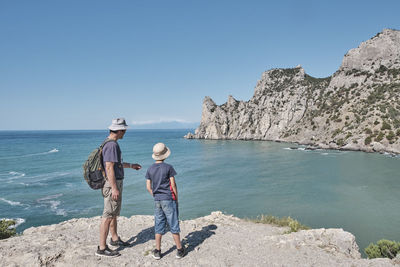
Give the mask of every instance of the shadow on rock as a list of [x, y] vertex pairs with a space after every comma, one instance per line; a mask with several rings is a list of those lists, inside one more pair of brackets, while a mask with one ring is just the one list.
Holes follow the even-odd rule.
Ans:
[[[127, 247], [133, 247], [137, 245], [145, 243], [151, 240], [154, 240], [155, 233], [154, 230], [154, 226], [145, 229], [140, 232], [135, 236], [131, 237], [127, 242], [131, 243], [129, 244], [131, 245]], [[120, 251], [124, 249], [124, 247], [120, 247], [116, 250]]]
[[[186, 254], [191, 252], [197, 247], [202, 244], [205, 240], [215, 234], [216, 233], [212, 230], [217, 230], [217, 226], [213, 224], [201, 228], [203, 229], [196, 231], [195, 231], [188, 234], [182, 239], [182, 244], [186, 249]], [[174, 246], [164, 253], [164, 255], [168, 254], [177, 248]]]

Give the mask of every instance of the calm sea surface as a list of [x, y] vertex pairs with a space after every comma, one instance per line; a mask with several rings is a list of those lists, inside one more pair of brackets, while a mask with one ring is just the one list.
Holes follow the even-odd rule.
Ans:
[[[153, 162], [151, 155], [153, 145], [158, 142], [165, 142], [172, 152], [167, 162], [173, 165], [178, 173], [176, 177], [180, 199], [180, 219], [188, 219], [206, 215], [217, 210], [240, 217], [255, 217], [261, 214], [269, 214], [277, 216], [290, 216], [313, 228], [341, 228], [354, 234], [361, 250], [369, 244], [383, 238], [400, 241], [400, 158], [387, 155], [323, 150], [310, 151], [290, 148], [296, 146], [292, 144], [256, 141], [222, 141], [188, 140], [181, 137], [189, 130], [128, 130], [123, 140], [119, 141], [125, 162], [139, 162], [144, 168], [139, 171], [125, 169], [122, 215], [153, 214], [153, 200], [145, 189], [145, 171]], [[106, 138], [108, 131], [0, 131], [0, 218], [19, 219], [17, 231], [20, 232], [29, 227], [56, 223], [73, 218], [97, 216], [102, 214], [102, 197], [100, 191], [90, 189], [82, 177], [82, 165], [89, 153]]]

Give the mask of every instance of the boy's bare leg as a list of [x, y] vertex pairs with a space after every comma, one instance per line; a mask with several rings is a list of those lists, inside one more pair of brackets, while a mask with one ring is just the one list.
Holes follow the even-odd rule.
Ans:
[[112, 238], [113, 241], [117, 241], [118, 240], [117, 227], [117, 217], [113, 217], [110, 224], [110, 231]]
[[172, 234], [173, 236], [173, 238], [175, 242], [177, 249], [181, 249], [182, 247], [180, 238], [180, 234], [178, 233], [174, 234]]
[[162, 235], [160, 234], [155, 234], [156, 248], [157, 250], [161, 250], [161, 243]]

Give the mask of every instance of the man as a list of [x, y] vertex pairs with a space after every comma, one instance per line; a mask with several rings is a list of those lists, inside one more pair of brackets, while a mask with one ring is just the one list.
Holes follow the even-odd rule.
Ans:
[[120, 255], [118, 251], [110, 249], [106, 244], [106, 240], [109, 232], [111, 232], [111, 236], [110, 245], [115, 246], [129, 246], [130, 244], [121, 240], [117, 233], [117, 216], [119, 216], [121, 207], [123, 182], [124, 176], [124, 168], [131, 168], [137, 170], [141, 170], [141, 165], [123, 162], [120, 148], [116, 140], [122, 139], [128, 127], [124, 118], [119, 118], [112, 120], [112, 124], [109, 127], [110, 132], [107, 140], [108, 142], [104, 145], [102, 153], [104, 166], [106, 173], [106, 181], [102, 190], [104, 201], [104, 208], [100, 228], [100, 244], [95, 254], [99, 256], [111, 257], [115, 257]]

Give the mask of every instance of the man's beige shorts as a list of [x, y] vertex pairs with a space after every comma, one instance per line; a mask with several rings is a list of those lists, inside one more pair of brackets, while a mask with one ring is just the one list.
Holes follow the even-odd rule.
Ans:
[[103, 189], [102, 187], [102, 192], [104, 200], [104, 208], [102, 217], [105, 218], [115, 217], [120, 215], [121, 206], [122, 200], [122, 196], [123, 180], [116, 180], [116, 184], [118, 189], [120, 193], [120, 198], [116, 201], [115, 202], [112, 198], [112, 191], [111, 186], [108, 180], [106, 180], [106, 184], [105, 182]]

